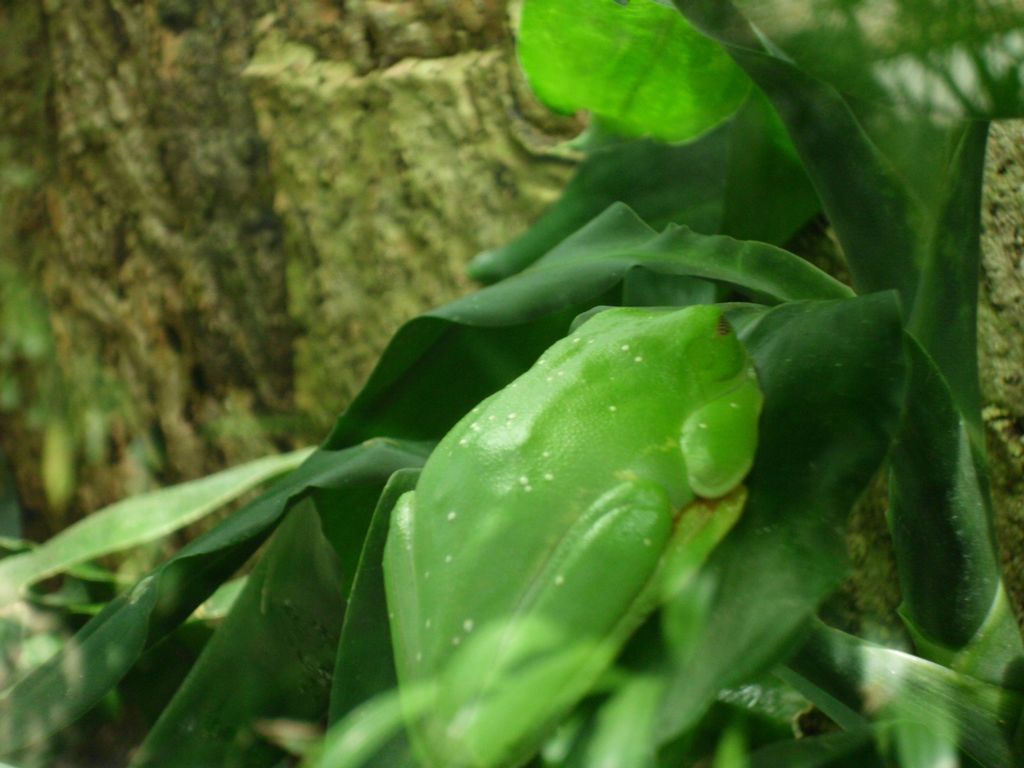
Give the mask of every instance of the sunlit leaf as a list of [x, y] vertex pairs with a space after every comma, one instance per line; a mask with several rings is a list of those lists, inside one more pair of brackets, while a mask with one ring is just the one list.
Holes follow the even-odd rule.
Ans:
[[258, 485], [297, 467], [311, 455], [312, 448], [255, 460], [202, 478], [122, 500], [100, 510], [62, 531], [35, 549], [0, 561], [0, 607], [18, 599], [31, 584], [93, 559], [156, 539], [196, 521]]
[[701, 36], [674, 10], [649, 0], [524, 0], [518, 42], [519, 59], [534, 90], [542, 101], [559, 112], [570, 113], [586, 109], [622, 135], [651, 136], [668, 141], [689, 139], [709, 129], [736, 110], [749, 90], [749, 81], [717, 44]]

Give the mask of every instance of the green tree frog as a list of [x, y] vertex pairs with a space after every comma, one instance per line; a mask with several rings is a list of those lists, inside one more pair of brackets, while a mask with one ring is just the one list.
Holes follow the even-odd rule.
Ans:
[[751, 359], [717, 306], [698, 306], [672, 311], [620, 307], [599, 313], [545, 352], [530, 370], [472, 410], [442, 440], [426, 464], [415, 490], [400, 497], [393, 511], [384, 564], [397, 672], [402, 687], [431, 687], [430, 707], [410, 728], [414, 748], [423, 764], [448, 768], [519, 765], [530, 756], [555, 724], [587, 693], [641, 621], [666, 598], [667, 585], [724, 536], [743, 507], [742, 480], [753, 463], [762, 398]]

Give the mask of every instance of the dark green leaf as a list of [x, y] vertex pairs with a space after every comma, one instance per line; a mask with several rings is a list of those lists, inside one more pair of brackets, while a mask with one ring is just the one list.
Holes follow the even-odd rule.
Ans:
[[875, 645], [819, 624], [788, 663], [783, 677], [835, 720], [851, 729], [867, 723], [867, 719], [918, 724], [941, 733], [953, 734], [959, 747], [988, 768], [1013, 765], [1012, 738], [1023, 707], [1020, 695], [906, 653]]
[[1024, 661], [1024, 647], [1000, 579], [998, 558], [990, 524], [991, 504], [983, 464], [972, 446], [968, 428], [954, 404], [949, 387], [928, 354], [909, 336], [910, 376], [904, 413], [891, 457], [890, 498], [890, 526], [898, 560], [903, 602], [901, 612], [922, 655], [993, 683], [1016, 686], [1021, 684], [1019, 669]]
[[[992, 548], [976, 360], [976, 309], [979, 205], [986, 130], [983, 124], [936, 125], [921, 117], [902, 115], [866, 102], [845, 102], [838, 92], [765, 49], [732, 5], [680, 0], [679, 7], [718, 37], [770, 98], [789, 129], [844, 249], [857, 285], [866, 291], [893, 287], [900, 292], [907, 324], [947, 387], [946, 393], [923, 393], [930, 404], [910, 404], [915, 415], [905, 421], [893, 476], [908, 498], [893, 505], [891, 526], [901, 540], [899, 564], [907, 590], [905, 612], [918, 632], [918, 651], [947, 664], [962, 650], [958, 662], [995, 681], [1019, 653], [1018, 629], [1004, 606], [998, 562], [989, 553]], [[914, 379], [922, 384], [935, 378], [918, 354]], [[941, 471], [959, 469], [968, 474], [940, 477]], [[935, 502], [927, 511], [912, 505]]]
[[651, 136], [672, 142], [689, 139], [719, 123], [737, 109], [749, 89], [749, 81], [717, 44], [703, 37], [673, 10], [650, 0], [634, 0], [621, 3], [610, 0], [524, 0], [518, 43], [519, 58], [533, 89], [541, 100], [557, 111], [570, 113], [586, 109], [622, 135]]
[[383, 575], [383, 555], [392, 509], [402, 494], [415, 488], [419, 470], [409, 469], [396, 472], [381, 495], [368, 530], [346, 613], [337, 655], [330, 707], [329, 722], [334, 723], [360, 704], [377, 695], [398, 687], [391, 646], [391, 638]]
[[282, 755], [256, 734], [254, 724], [260, 719], [279, 718], [302, 721], [320, 720], [327, 708], [333, 659], [345, 609], [337, 556], [321, 531], [315, 507], [307, 500], [293, 508], [278, 528], [230, 614], [211, 639], [185, 681], [143, 743], [132, 764], [138, 766], [271, 766]]
[[[849, 102], [832, 88], [763, 49], [732, 6], [719, 3], [712, 12], [703, 0], [678, 0], [682, 9], [727, 43], [730, 52], [768, 96], [787, 127], [841, 243], [859, 293], [897, 289], [912, 330], [940, 366], [965, 414], [973, 420], [978, 407], [975, 326], [980, 189], [986, 134], [985, 125], [955, 124], [939, 126], [924, 117], [902, 115], [867, 102]], [[850, 0], [825, 0], [839, 4]]]
[[846, 301], [790, 303], [763, 313], [732, 318], [755, 361], [765, 400], [756, 462], [747, 482], [750, 496], [739, 523], [712, 556], [700, 579], [713, 590], [710, 613], [698, 636], [673, 650], [675, 664], [658, 731], [664, 742], [694, 723], [720, 689], [741, 682], [780, 660], [822, 600], [839, 584], [846, 570], [843, 528], [848, 512], [884, 458], [896, 427], [903, 387], [903, 359], [898, 304], [890, 292]]
[[705, 234], [720, 234], [781, 245], [820, 209], [818, 199], [778, 118], [763, 96], [754, 92], [732, 120], [690, 144], [670, 145], [652, 141], [617, 141], [590, 152], [560, 198], [525, 234], [504, 246], [479, 254], [470, 265], [470, 276], [487, 283], [495, 282], [525, 269], [612, 204], [620, 201], [634, 209], [640, 218], [657, 230], [672, 222]]
[[831, 734], [823, 736], [783, 742], [759, 750], [750, 755], [749, 768], [884, 768], [886, 764], [875, 747], [875, 732], [867, 727], [853, 732]]
[[[956, 118], [994, 119], [1024, 115], [1024, 76], [1019, 65], [1024, 44], [1024, 6], [1017, 2], [994, 2], [982, 0], [732, 0], [746, 19], [729, 18], [731, 37], [752, 35], [746, 21], [757, 28], [759, 35], [769, 38], [776, 50], [812, 76], [828, 82], [847, 93], [914, 111]], [[728, 13], [717, 0], [677, 0], [697, 24], [721, 33]]]
[[495, 249], [482, 252], [469, 264], [470, 277], [485, 283], [497, 282], [525, 269], [615, 202], [625, 203], [653, 228], [660, 229], [669, 223], [682, 224], [702, 233], [715, 234], [721, 226], [732, 123], [717, 128], [693, 143], [673, 145], [652, 140], [618, 141], [590, 152], [558, 200], [520, 237]]
[[260, 498], [242, 508], [209, 533], [191, 543], [92, 619], [65, 647], [63, 651], [0, 695], [0, 754], [7, 754], [42, 740], [81, 716], [117, 684], [146, 648], [174, 628], [241, 565], [271, 533], [288, 507], [310, 487], [350, 487], [357, 493], [367, 485], [382, 488], [388, 477], [399, 468], [421, 465], [429, 451], [424, 446], [396, 441], [377, 440], [343, 451], [320, 450]]
[[695, 277], [716, 281], [739, 291], [772, 303], [792, 299], [849, 297], [851, 290], [795, 255], [766, 244], [736, 241], [723, 236], [707, 237], [673, 226], [658, 235], [623, 204], [613, 206], [525, 272], [431, 312], [406, 324], [395, 336], [367, 384], [335, 426], [326, 445], [338, 447], [381, 434], [416, 440], [437, 440], [474, 405], [526, 370], [549, 345], [563, 336], [574, 316], [598, 304], [618, 304], [622, 281], [631, 270], [642, 269], [656, 274]]

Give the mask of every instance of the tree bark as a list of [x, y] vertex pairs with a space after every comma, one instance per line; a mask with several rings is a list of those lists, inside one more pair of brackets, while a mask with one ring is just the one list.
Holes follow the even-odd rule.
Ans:
[[13, 44], [0, 62], [0, 165], [23, 175], [0, 188], [5, 207], [0, 229], [4, 276], [41, 300], [45, 349], [25, 352], [21, 317], [0, 328], [10, 353], [2, 375], [17, 391], [0, 416], [0, 446], [11, 459], [25, 507], [42, 512], [35, 534], [50, 534], [62, 523], [61, 506], [73, 518], [130, 493], [205, 473], [280, 448], [321, 439], [401, 322], [468, 289], [461, 272], [471, 254], [509, 239], [552, 200], [572, 169], [547, 151], [560, 124], [531, 104], [516, 74], [504, 2], [237, 2], [180, 0], [18, 0], [0, 16]]

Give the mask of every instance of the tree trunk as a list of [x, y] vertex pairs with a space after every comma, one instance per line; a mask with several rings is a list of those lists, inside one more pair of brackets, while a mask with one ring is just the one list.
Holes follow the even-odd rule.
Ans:
[[[10, 46], [0, 60], [0, 167], [4, 168], [0, 246], [4, 284], [19, 286], [22, 308], [0, 328], [7, 359], [0, 374], [9, 394], [0, 422], [0, 445], [11, 460], [25, 507], [42, 512], [35, 534], [53, 533], [66, 505], [70, 518], [154, 485], [192, 477], [296, 443], [317, 442], [358, 387], [401, 322], [468, 289], [462, 267], [474, 252], [510, 239], [556, 195], [572, 168], [547, 152], [560, 124], [530, 102], [517, 77], [503, 2], [238, 2], [179, 0], [18, 0], [0, 16]], [[41, 341], [26, 338], [29, 314], [42, 326]]]

